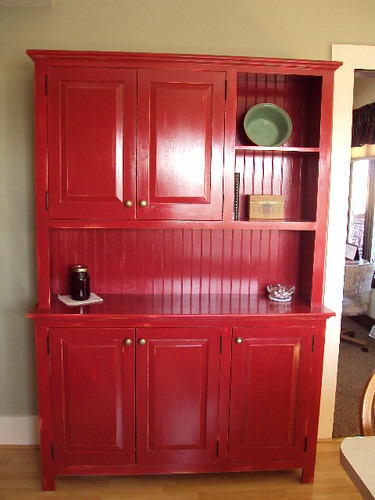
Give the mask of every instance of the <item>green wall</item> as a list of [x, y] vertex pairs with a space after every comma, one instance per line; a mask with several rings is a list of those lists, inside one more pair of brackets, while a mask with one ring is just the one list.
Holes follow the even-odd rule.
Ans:
[[25, 49], [73, 49], [222, 54], [313, 59], [330, 59], [330, 48], [332, 43], [375, 45], [374, 21], [375, 17], [375, 3], [370, 0], [131, 0], [54, 0], [51, 8], [20, 8], [0, 7], [0, 282], [0, 416], [37, 414], [34, 341], [32, 321], [25, 319], [26, 311], [36, 303], [36, 268], [35, 245], [33, 130], [33, 64], [25, 53]]

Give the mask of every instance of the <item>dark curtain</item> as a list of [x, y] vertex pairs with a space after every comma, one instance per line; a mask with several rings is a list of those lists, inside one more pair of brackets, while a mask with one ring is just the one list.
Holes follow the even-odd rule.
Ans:
[[366, 144], [375, 144], [375, 102], [353, 110], [352, 140], [352, 147], [357, 147], [362, 146]]

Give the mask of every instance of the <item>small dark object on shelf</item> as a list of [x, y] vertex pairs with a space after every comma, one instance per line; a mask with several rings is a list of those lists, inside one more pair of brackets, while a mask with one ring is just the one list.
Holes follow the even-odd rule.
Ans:
[[234, 194], [234, 220], [237, 221], [239, 220], [239, 198], [240, 178], [240, 173], [235, 172], [234, 177], [235, 175]]
[[70, 289], [71, 297], [75, 300], [87, 300], [90, 296], [90, 278], [87, 267], [82, 265], [75, 265], [71, 267], [71, 291]]

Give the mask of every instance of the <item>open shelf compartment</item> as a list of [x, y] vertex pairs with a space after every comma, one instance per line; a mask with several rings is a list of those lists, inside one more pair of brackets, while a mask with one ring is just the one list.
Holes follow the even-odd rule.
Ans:
[[265, 102], [276, 104], [285, 110], [291, 118], [292, 124], [292, 134], [284, 146], [299, 148], [319, 148], [322, 89], [322, 77], [314, 76], [279, 74], [267, 74], [240, 72], [237, 79], [237, 108], [236, 147], [254, 145], [245, 134], [243, 124], [245, 114], [254, 105]]
[[239, 221], [249, 221], [249, 195], [284, 195], [284, 219], [291, 221], [301, 221], [312, 222], [316, 221], [316, 216], [319, 169], [319, 155], [315, 153], [307, 154], [295, 153], [275, 154], [271, 151], [236, 151], [236, 172], [240, 174], [239, 203]]
[[301, 296], [308, 306], [311, 301], [315, 231], [257, 230], [149, 230], [91, 229], [55, 229], [50, 231], [51, 263], [50, 269], [51, 295], [64, 294], [69, 291], [69, 269], [71, 265], [82, 263], [88, 266], [91, 279], [91, 290], [98, 294], [162, 296], [166, 297], [179, 296], [267, 296], [266, 284], [281, 283], [296, 286], [296, 296]]

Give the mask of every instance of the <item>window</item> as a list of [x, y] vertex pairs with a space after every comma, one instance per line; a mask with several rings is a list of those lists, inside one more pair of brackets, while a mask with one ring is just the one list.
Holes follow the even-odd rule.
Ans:
[[375, 260], [374, 216], [375, 192], [375, 160], [370, 160], [366, 159], [353, 161], [351, 165], [348, 225], [347, 242], [358, 246], [359, 257], [371, 262]]

